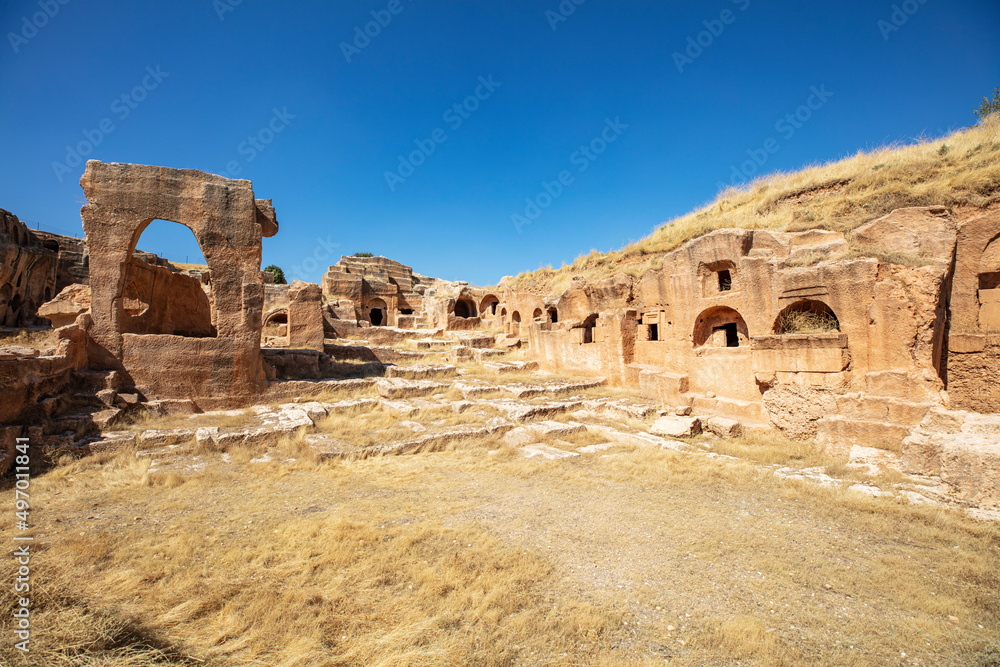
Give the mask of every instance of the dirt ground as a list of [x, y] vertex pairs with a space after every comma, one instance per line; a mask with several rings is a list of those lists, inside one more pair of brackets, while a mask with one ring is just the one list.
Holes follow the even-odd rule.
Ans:
[[[292, 453], [263, 462], [258, 452], [203, 453], [191, 446], [86, 459], [51, 470], [33, 480], [32, 520], [36, 527], [36, 649], [26, 657], [3, 644], [3, 664], [77, 665], [202, 664], [223, 665], [547, 665], [616, 664], [741, 665], [997, 665], [1000, 654], [1000, 532], [995, 523], [977, 522], [956, 512], [778, 478], [751, 461], [690, 453], [628, 448], [556, 460], [527, 460], [492, 442], [469, 442], [448, 451], [316, 464]], [[13, 510], [0, 517], [5, 534], [11, 534]], [[2, 578], [11, 581], [14, 567], [7, 558]], [[5, 608], [13, 605], [12, 594], [3, 590]], [[3, 492], [3, 502], [12, 508], [12, 491]]]

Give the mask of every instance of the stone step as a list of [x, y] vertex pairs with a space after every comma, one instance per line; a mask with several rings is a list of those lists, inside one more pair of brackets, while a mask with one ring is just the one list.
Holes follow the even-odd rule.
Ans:
[[407, 398], [428, 396], [446, 389], [451, 385], [430, 380], [413, 380], [401, 378], [383, 378], [376, 381], [376, 388], [380, 396], [384, 398]]
[[522, 372], [530, 372], [538, 370], [539, 366], [538, 362], [532, 361], [498, 361], [496, 362], [487, 362], [483, 364], [484, 368], [498, 374]]
[[834, 456], [848, 456], [852, 446], [857, 445], [893, 451], [899, 451], [905, 438], [910, 435], [911, 430], [909, 426], [882, 421], [850, 418], [842, 415], [832, 415], [823, 417], [817, 421], [817, 444], [826, 454]]
[[915, 425], [921, 422], [931, 408], [935, 407], [936, 403], [926, 402], [915, 402], [893, 397], [872, 396], [865, 394], [847, 394], [838, 397], [837, 402], [838, 413], [846, 417], [868, 420], [889, 422], [898, 424]]
[[725, 397], [715, 397], [711, 398], [698, 394], [688, 394], [682, 397], [682, 404], [686, 403], [692, 406], [693, 410], [701, 414], [707, 413], [760, 425], [765, 425], [769, 423], [769, 418], [761, 403]]
[[95, 395], [100, 391], [108, 389], [112, 389], [116, 390], [122, 387], [123, 383], [123, 379], [118, 371], [104, 371], [82, 370], [73, 372], [73, 378], [77, 386], [81, 392]]
[[391, 365], [385, 368], [385, 377], [390, 378], [399, 378], [414, 379], [418, 380], [436, 378], [447, 378], [457, 376], [457, 368], [451, 365], [443, 364], [426, 365], [422, 364], [414, 364], [405, 366]]
[[655, 400], [663, 404], [673, 405], [683, 403], [682, 396], [689, 392], [689, 379], [687, 375], [667, 371], [660, 369], [652, 369], [646, 368], [639, 370], [639, 381], [640, 395], [644, 398]]

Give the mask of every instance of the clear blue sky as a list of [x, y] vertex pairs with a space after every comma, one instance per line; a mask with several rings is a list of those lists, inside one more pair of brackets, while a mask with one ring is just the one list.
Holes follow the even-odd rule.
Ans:
[[[823, 2], [738, 0], [696, 2], [563, 0], [568, 16], [559, 15], [560, 0], [459, 1], [453, 0], [338, 1], [186, 0], [159, 3], [116, 0], [13, 0], [0, 7], [0, 205], [42, 229], [80, 234], [81, 169], [67, 149], [94, 138], [89, 158], [227, 172], [235, 165], [261, 198], [273, 198], [282, 230], [264, 243], [264, 264], [277, 263], [292, 277], [316, 281], [340, 255], [364, 250], [398, 259], [424, 274], [483, 285], [542, 264], [558, 265], [592, 249], [612, 249], [644, 236], [661, 223], [710, 200], [752, 154], [766, 158], [760, 167], [748, 162], [742, 173], [794, 169], [893, 141], [940, 133], [975, 122], [973, 108], [1000, 83], [1000, 4], [994, 0], [936, 0]], [[197, 252], [192, 236], [163, 225], [144, 234], [139, 247], [182, 261]], [[435, 148], [412, 173], [397, 159], [418, 150], [415, 139]], [[375, 13], [386, 25], [366, 26], [375, 37], [356, 40]], [[515, 225], [511, 216], [541, 213], [529, 225]], [[811, 101], [794, 124], [781, 119]], [[548, 207], [529, 210], [526, 197]]]

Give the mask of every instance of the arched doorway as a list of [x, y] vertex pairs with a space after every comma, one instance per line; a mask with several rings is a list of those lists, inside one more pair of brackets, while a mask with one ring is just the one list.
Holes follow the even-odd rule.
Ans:
[[498, 297], [488, 293], [482, 300], [480, 304], [480, 313], [484, 316], [496, 316], [499, 303]]
[[747, 326], [741, 315], [734, 309], [727, 307], [714, 307], [706, 310], [696, 319], [693, 335], [694, 347], [731, 348], [747, 346], [749, 342], [749, 335]]
[[516, 336], [520, 336], [520, 329], [521, 317], [518, 311], [513, 311], [511, 317], [510, 334]]

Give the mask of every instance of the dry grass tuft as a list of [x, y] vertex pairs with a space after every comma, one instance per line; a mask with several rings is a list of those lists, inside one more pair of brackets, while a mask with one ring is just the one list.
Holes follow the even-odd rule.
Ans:
[[33, 348], [41, 350], [54, 346], [57, 342], [54, 329], [20, 329], [18, 330], [9, 330], [0, 332], [0, 345], [16, 345]]
[[836, 317], [832, 313], [797, 310], [784, 312], [778, 318], [775, 334], [794, 334], [827, 333], [840, 331], [840, 326]]

